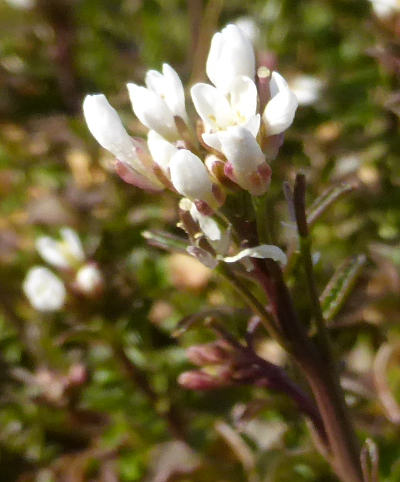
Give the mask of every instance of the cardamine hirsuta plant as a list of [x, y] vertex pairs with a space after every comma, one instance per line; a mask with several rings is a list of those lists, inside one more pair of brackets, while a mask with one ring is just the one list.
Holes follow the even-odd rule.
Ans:
[[[215, 332], [215, 342], [188, 347], [187, 356], [198, 369], [180, 374], [179, 383], [187, 389], [208, 390], [237, 385], [264, 387], [287, 395], [307, 419], [315, 445], [342, 482], [359, 482], [376, 480], [374, 463], [370, 464], [372, 441], [361, 451], [362, 441], [357, 438], [340, 381], [340, 367], [332, 345], [327, 324], [347, 295], [364, 261], [364, 257], [358, 257], [320, 293], [313, 271], [316, 258], [313, 254], [310, 228], [327, 208], [351, 187], [335, 186], [308, 209], [306, 205], [306, 176], [299, 172], [293, 184], [284, 182], [281, 198], [286, 200], [290, 219], [281, 221], [281, 236], [271, 229], [269, 212], [275, 209], [269, 198], [269, 186], [274, 180], [274, 167], [284, 136], [293, 121], [298, 104], [297, 98], [281, 75], [262, 66], [257, 68], [252, 43], [236, 25], [229, 25], [213, 36], [206, 66], [209, 83], [196, 83], [190, 90], [190, 97], [198, 117], [189, 116], [188, 103], [180, 78], [171, 66], [164, 64], [161, 71], [147, 71], [144, 87], [129, 82], [127, 86], [134, 114], [148, 130], [146, 140], [129, 135], [115, 110], [103, 94], [87, 95], [82, 106], [89, 130], [100, 145], [115, 155], [115, 172], [126, 182], [142, 189], [157, 193], [167, 188], [178, 196], [179, 226], [187, 235], [182, 237], [160, 232], [144, 232], [150, 244], [169, 250], [185, 251], [213, 270], [230, 284], [249, 309], [247, 332], [244, 337], [237, 337], [224, 322], [224, 310], [215, 309], [194, 314], [183, 321], [177, 331], [182, 332], [200, 320]], [[254, 341], [255, 333], [262, 328], [284, 348], [291, 358], [298, 381], [284, 369], [258, 356]], [[297, 309], [290, 285], [300, 276], [308, 306], [307, 317]]]

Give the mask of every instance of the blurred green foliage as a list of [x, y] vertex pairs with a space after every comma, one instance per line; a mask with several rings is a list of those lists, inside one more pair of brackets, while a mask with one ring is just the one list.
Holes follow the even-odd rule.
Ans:
[[[171, 194], [149, 195], [122, 182], [112, 171], [111, 161], [90, 136], [82, 120], [80, 105], [85, 93], [106, 92], [133, 133], [144, 135], [127, 106], [126, 81], [142, 82], [146, 70], [168, 62], [178, 70], [186, 86], [204, 77], [204, 62], [212, 31], [242, 16], [251, 16], [260, 28], [256, 48], [260, 59], [267, 55], [288, 79], [305, 72], [323, 81], [321, 97], [314, 105], [301, 107], [277, 159], [273, 163], [273, 181], [269, 197], [278, 208], [270, 214], [277, 233], [282, 231], [280, 221], [288, 218], [281, 185], [302, 168], [309, 178], [309, 203], [333, 183], [348, 181], [358, 188], [329, 209], [313, 228], [314, 249], [322, 254], [316, 268], [321, 291], [344, 258], [365, 252], [369, 263], [351, 299], [331, 326], [337, 352], [346, 364], [346, 387], [359, 434], [372, 437], [379, 447], [381, 480], [399, 481], [400, 442], [398, 424], [385, 409], [374, 384], [375, 356], [383, 342], [394, 347], [399, 345], [400, 233], [400, 138], [398, 134], [400, 46], [396, 21], [376, 19], [367, 0], [257, 0], [251, 1], [193, 0], [38, 0], [25, 9], [3, 0], [0, 4], [0, 197], [0, 475], [2, 481], [158, 481], [178, 480], [193, 481], [334, 481], [329, 468], [313, 447], [305, 424], [288, 400], [261, 389], [237, 388], [204, 393], [187, 392], [176, 384], [177, 375], [189, 367], [183, 348], [212, 338], [212, 333], [199, 324], [178, 339], [171, 337], [181, 317], [217, 305], [241, 308], [231, 291], [191, 259], [167, 254], [148, 246], [140, 233], [147, 229], [162, 229], [178, 234], [175, 200]], [[41, 262], [34, 248], [34, 238], [43, 233], [54, 235], [65, 224], [79, 231], [88, 257], [97, 261], [108, 283], [102, 300], [87, 301], [71, 296], [66, 310], [53, 316], [34, 312], [21, 292], [21, 284], [28, 268]], [[83, 366], [88, 375], [72, 392], [57, 391], [58, 383], [76, 365]], [[235, 424], [235, 413], [254, 400], [263, 401], [253, 422]], [[394, 363], [388, 379], [394, 395], [400, 403], [400, 371]], [[222, 428], [231, 427], [234, 439], [252, 454], [248, 461]], [[244, 332], [243, 318], [233, 314], [230, 322], [240, 335]], [[278, 356], [266, 339], [259, 339], [268, 356]], [[191, 447], [171, 442], [179, 431]], [[301, 295], [303, 289], [300, 272], [292, 290]], [[305, 320], [309, 314], [300, 295], [298, 308]], [[141, 385], [131, 367], [136, 366], [147, 380]]]

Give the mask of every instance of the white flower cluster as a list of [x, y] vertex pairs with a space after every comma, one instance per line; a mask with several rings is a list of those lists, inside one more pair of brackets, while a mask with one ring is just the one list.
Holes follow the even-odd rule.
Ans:
[[[87, 95], [82, 107], [88, 128], [99, 144], [115, 156], [115, 168], [118, 175], [125, 181], [143, 189], [156, 192], [168, 187], [190, 201], [185, 208], [213, 247], [217, 255], [198, 249], [196, 243], [187, 250], [212, 268], [220, 259], [226, 262], [245, 261], [245, 257], [270, 257], [285, 262], [284, 253], [274, 246], [263, 245], [232, 257], [227, 256], [227, 233], [223, 233], [211, 217], [224, 204], [227, 193], [243, 188], [254, 196], [263, 195], [268, 189], [272, 171], [266, 159], [269, 141], [280, 146], [284, 131], [291, 125], [298, 105], [297, 99], [285, 80], [278, 72], [272, 72], [267, 80], [263, 81], [263, 96], [259, 95], [256, 83], [256, 62], [252, 43], [248, 36], [237, 25], [229, 25], [213, 36], [206, 66], [206, 72], [211, 84], [197, 83], [191, 89], [191, 99], [201, 120], [197, 139], [186, 111], [184, 88], [178, 75], [172, 67], [164, 63], [161, 73], [150, 69], [145, 76], [145, 87], [130, 83], [126, 84], [134, 113], [143, 125], [148, 128], [147, 141], [129, 136], [117, 113], [103, 94]], [[214, 234], [210, 237], [210, 226]]]
[[86, 121], [90, 131], [99, 143], [116, 157], [116, 172], [127, 182], [151, 191], [159, 191], [167, 187], [192, 200], [204, 214], [209, 214], [218, 209], [224, 202], [224, 179], [255, 195], [262, 195], [268, 188], [271, 172], [258, 139], [282, 134], [291, 124], [297, 107], [297, 100], [284, 78], [278, 72], [272, 72], [269, 82], [269, 99], [262, 113], [258, 111], [258, 94], [255, 81], [256, 67], [254, 51], [250, 40], [237, 25], [229, 25], [213, 36], [206, 66], [207, 75], [212, 84], [198, 83], [191, 88], [191, 97], [196, 110], [202, 121], [202, 130], [199, 141], [204, 150], [195, 149], [196, 142], [187, 141], [192, 130], [186, 110], [184, 90], [178, 74], [169, 65], [164, 64], [161, 72], [151, 70], [146, 73], [145, 87], [131, 83], [127, 84], [133, 111], [142, 124], [148, 128], [147, 143], [140, 139], [129, 136], [117, 113], [103, 94], [89, 95], [84, 100], [83, 108]]
[[[74, 230], [65, 227], [60, 230], [60, 240], [45, 236], [38, 238], [36, 242], [36, 248], [39, 254], [47, 263], [63, 272], [72, 281], [71, 285], [74, 290], [86, 296], [92, 296], [101, 291], [103, 284], [103, 277], [96, 264], [92, 262], [87, 262], [79, 236]], [[23, 284], [23, 289], [33, 307], [40, 311], [56, 311], [63, 307], [66, 297], [66, 289], [63, 281], [49, 269], [43, 266], [35, 266], [29, 270]]]

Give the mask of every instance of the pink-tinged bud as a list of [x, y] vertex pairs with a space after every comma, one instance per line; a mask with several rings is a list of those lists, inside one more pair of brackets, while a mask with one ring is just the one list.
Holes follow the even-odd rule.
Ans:
[[244, 189], [249, 191], [253, 195], [261, 195], [265, 193], [269, 186], [270, 176], [270, 168], [266, 162], [265, 157], [257, 141], [250, 131], [243, 127], [239, 126], [235, 126], [217, 134], [221, 145], [221, 149], [227, 160], [224, 172], [227, 177], [235, 182]]
[[285, 133], [283, 133], [272, 136], [263, 136], [262, 142], [263, 150], [267, 159], [272, 160], [276, 158], [282, 145], [284, 141]]
[[88, 373], [87, 369], [84, 365], [80, 363], [76, 363], [70, 367], [69, 372], [67, 376], [67, 381], [69, 386], [78, 386], [82, 385], [88, 381]]
[[200, 370], [193, 370], [181, 374], [178, 379], [178, 383], [187, 389], [194, 390], [211, 390], [220, 388], [225, 387], [230, 385], [229, 376], [214, 376]]
[[231, 190], [237, 189], [237, 184], [233, 182], [230, 178], [226, 176], [225, 171], [224, 173], [226, 163], [219, 157], [213, 154], [209, 154], [205, 160], [205, 164], [210, 173], [225, 187]]
[[115, 170], [117, 174], [123, 181], [127, 183], [135, 186], [141, 189], [151, 192], [157, 192], [164, 188], [156, 187], [148, 178], [142, 175], [136, 171], [129, 165], [116, 159], [115, 164]]
[[148, 162], [147, 158], [143, 157], [142, 141], [131, 138], [125, 129], [116, 111], [109, 103], [104, 95], [99, 94], [97, 95], [87, 95], [83, 103], [83, 108], [86, 122], [90, 131], [101, 146], [109, 151], [116, 157], [117, 161], [116, 170], [122, 179], [131, 184], [153, 191], [162, 190], [163, 187], [154, 174], [151, 167]]
[[228, 346], [224, 342], [219, 341], [211, 343], [202, 345], [196, 345], [189, 347], [186, 351], [187, 358], [194, 364], [198, 366], [211, 365], [218, 365], [225, 362], [230, 359], [230, 355]]

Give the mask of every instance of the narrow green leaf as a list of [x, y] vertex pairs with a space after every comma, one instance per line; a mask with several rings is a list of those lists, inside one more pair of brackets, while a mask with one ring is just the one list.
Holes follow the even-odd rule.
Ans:
[[176, 251], [180, 252], [187, 253], [186, 249], [189, 244], [185, 239], [165, 232], [153, 230], [151, 231], [146, 231], [142, 232], [142, 236], [152, 245], [168, 251]]
[[353, 191], [355, 188], [355, 186], [350, 184], [344, 183], [332, 187], [325, 191], [321, 196], [317, 198], [307, 211], [307, 223], [309, 227], [313, 225], [330, 206], [343, 195]]
[[339, 311], [350, 294], [366, 262], [366, 256], [362, 254], [346, 260], [337, 270], [327, 285], [324, 291], [320, 297], [320, 301], [323, 313], [324, 319], [328, 321], [332, 320]]

